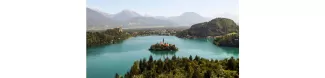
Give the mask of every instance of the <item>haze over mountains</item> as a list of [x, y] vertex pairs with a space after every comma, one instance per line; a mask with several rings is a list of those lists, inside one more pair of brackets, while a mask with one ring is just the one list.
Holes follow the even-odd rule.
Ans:
[[122, 12], [118, 13], [113, 16], [113, 19], [117, 20], [124, 21], [137, 17], [141, 17], [141, 15], [133, 11], [129, 10], [123, 10]]
[[189, 26], [197, 23], [204, 22], [212, 19], [210, 18], [203, 17], [196, 13], [192, 12], [186, 12], [184, 13], [183, 14], [179, 16], [169, 17], [169, 19], [175, 22], [180, 25], [182, 25]]
[[210, 18], [204, 17], [194, 12], [186, 12], [182, 14], [179, 16], [167, 17], [161, 16], [141, 15], [134, 11], [128, 10], [124, 10], [116, 14], [111, 14], [100, 11], [95, 9], [87, 8], [86, 11], [87, 11], [86, 15], [87, 19], [87, 29], [90, 28], [98, 28], [107, 27], [109, 28], [122, 26], [124, 27], [143, 26], [149, 26], [147, 27], [154, 26], [190, 26], [197, 23], [201, 23], [202, 22], [211, 20], [213, 18]]

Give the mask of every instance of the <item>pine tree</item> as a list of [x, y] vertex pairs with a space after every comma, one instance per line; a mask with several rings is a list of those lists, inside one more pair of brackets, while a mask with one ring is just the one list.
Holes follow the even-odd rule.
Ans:
[[163, 71], [163, 67], [164, 67], [163, 63], [161, 59], [160, 59], [156, 62], [158, 63], [157, 66], [158, 66], [157, 69], [157, 73], [161, 73]]
[[141, 59], [139, 64], [140, 70], [140, 72], [144, 71], [144, 64], [142, 60]]
[[189, 59], [192, 61], [193, 60], [191, 55], [190, 54]]
[[237, 65], [235, 60], [232, 56], [228, 61], [227, 63], [228, 69], [232, 70], [236, 70], [236, 67]]
[[131, 71], [131, 76], [134, 75], [140, 74], [140, 70], [138, 61], [134, 62], [134, 63], [132, 67], [130, 73]]
[[194, 74], [194, 69], [192, 68], [191, 63], [186, 63], [185, 68], [185, 69], [187, 73], [187, 78], [192, 78], [193, 72]]
[[151, 54], [149, 58], [149, 63], [153, 62], [153, 58]]
[[145, 71], [147, 66], [148, 66], [146, 59], [145, 57], [142, 62], [143, 62], [142, 66], [143, 64], [143, 69], [140, 69], [144, 71]]
[[175, 54], [172, 58], [173, 62], [174, 60], [175, 62], [176, 58]]
[[127, 78], [131, 78], [130, 74], [131, 73], [127, 72], [124, 77]]
[[143, 61], [141, 62], [145, 63], [146, 62], [146, 58], [143, 58]]
[[115, 78], [120, 78], [120, 77], [117, 72], [115, 75]]
[[199, 61], [200, 57], [199, 57], [196, 55], [194, 60]]
[[211, 75], [211, 70], [209, 70], [204, 74], [204, 78], [211, 78], [212, 74]]
[[200, 75], [199, 71], [197, 70], [195, 70], [193, 74], [192, 78], [201, 78]]

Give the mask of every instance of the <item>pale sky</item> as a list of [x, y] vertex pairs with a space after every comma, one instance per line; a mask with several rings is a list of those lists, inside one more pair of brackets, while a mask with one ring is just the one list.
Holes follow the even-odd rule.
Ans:
[[143, 15], [147, 14], [153, 16], [168, 16], [166, 17], [173, 16], [178, 16], [183, 13], [186, 12], [194, 12], [206, 17], [216, 17], [222, 15], [233, 15], [238, 16], [238, 9], [238, 0], [87, 0], [87, 7], [92, 8], [94, 8], [107, 13], [111, 14], [115, 14], [125, 9], [131, 10]]

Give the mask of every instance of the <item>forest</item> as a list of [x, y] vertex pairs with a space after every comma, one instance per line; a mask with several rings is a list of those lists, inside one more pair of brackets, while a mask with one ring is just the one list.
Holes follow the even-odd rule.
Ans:
[[235, 33], [229, 33], [229, 34], [222, 36], [218, 37], [217, 36], [213, 42], [214, 44], [220, 46], [235, 47], [239, 48], [239, 34]]
[[116, 73], [115, 78], [238, 78], [239, 76], [239, 58], [235, 59], [234, 57], [228, 58], [226, 58], [222, 60], [207, 59], [196, 56], [195, 57], [189, 56], [189, 58], [185, 57], [182, 57], [182, 58], [174, 56], [170, 59], [168, 57], [162, 60], [162, 59], [157, 60], [153, 60], [152, 56], [150, 56], [148, 61], [145, 58], [138, 61], [135, 61], [133, 65], [130, 70], [124, 75], [120, 75]]
[[91, 32], [87, 32], [86, 37], [87, 35], [87, 47], [92, 46], [101, 45], [108, 44], [112, 44], [120, 42], [130, 37], [131, 37], [131, 35], [127, 33], [122, 31], [123, 30], [119, 28], [116, 28], [112, 29], [108, 29], [104, 31]]

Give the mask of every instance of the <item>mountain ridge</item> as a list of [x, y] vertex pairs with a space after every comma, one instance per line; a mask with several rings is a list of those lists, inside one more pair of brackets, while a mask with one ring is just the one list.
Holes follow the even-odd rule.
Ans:
[[113, 18], [112, 16], [113, 19], [123, 21], [131, 19], [137, 17], [143, 17], [141, 15], [136, 12], [129, 10], [125, 9], [127, 10], [122, 10], [122, 11], [116, 14], [114, 14]]
[[94, 10], [90, 8], [86, 8], [86, 17], [87, 27], [104, 27], [106, 25], [114, 25], [114, 26], [119, 24], [119, 22], [112, 19], [108, 16], [107, 15], [109, 14], [105, 14], [101, 12]]
[[111, 14], [107, 13], [97, 10], [91, 9], [87, 7], [87, 26], [88, 28], [91, 24], [91, 27], [115, 27], [120, 26], [124, 27], [135, 26], [190, 26], [194, 24], [210, 20], [213, 18], [204, 17], [194, 12], [185, 12], [181, 14], [178, 16], [164, 17], [166, 16], [152, 16], [147, 14], [143, 15], [140, 14], [134, 11], [128, 9], [122, 10], [122, 11], [115, 14]]

